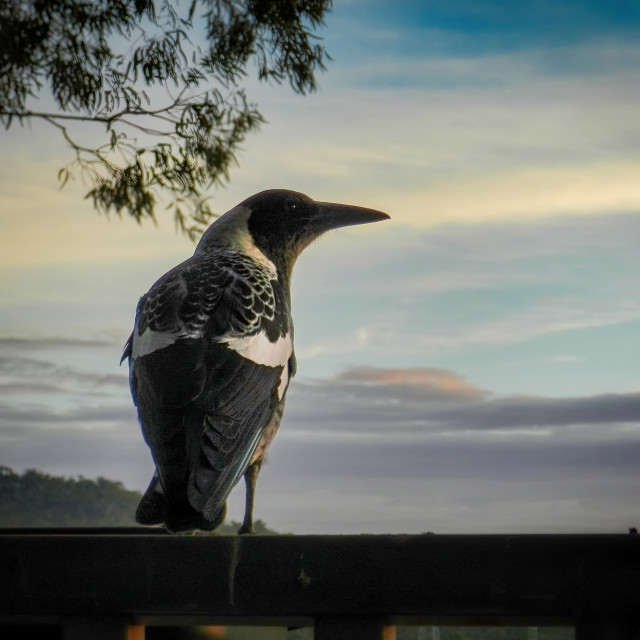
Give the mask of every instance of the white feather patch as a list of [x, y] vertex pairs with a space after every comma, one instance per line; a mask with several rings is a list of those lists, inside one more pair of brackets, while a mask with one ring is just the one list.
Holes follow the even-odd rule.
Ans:
[[[220, 339], [219, 342], [226, 344], [239, 355], [257, 364], [273, 367], [279, 366], [283, 368], [278, 389], [278, 397], [282, 398], [289, 382], [288, 361], [292, 354], [293, 348], [291, 336], [280, 337], [276, 342], [271, 342], [264, 331], [254, 335], [240, 338], [228, 337]], [[154, 331], [148, 328], [141, 335], [135, 334], [132, 346], [132, 360], [152, 353], [175, 343], [181, 336], [174, 334]]]
[[154, 331], [148, 328], [141, 334], [134, 333], [132, 348], [132, 361], [139, 357], [145, 356], [155, 351], [171, 345], [177, 340], [178, 336], [174, 334]]
[[278, 390], [278, 397], [282, 398], [286, 389], [288, 381], [288, 361], [294, 351], [290, 333], [274, 342], [271, 342], [264, 331], [251, 336], [239, 338], [227, 337], [220, 340], [241, 356], [257, 364], [273, 367], [283, 366], [283, 371]]
[[238, 205], [220, 217], [206, 230], [196, 248], [195, 255], [213, 248], [228, 248], [250, 257], [268, 270], [274, 280], [277, 276], [277, 272], [274, 264], [256, 245], [248, 229], [248, 223], [251, 213], [249, 208]]

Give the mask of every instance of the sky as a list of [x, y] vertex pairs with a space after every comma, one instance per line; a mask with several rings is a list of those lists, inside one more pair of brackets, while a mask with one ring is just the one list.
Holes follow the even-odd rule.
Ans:
[[[388, 222], [331, 232], [304, 252], [294, 271], [293, 296], [298, 373], [289, 390], [287, 412], [259, 480], [255, 515], [277, 531], [299, 533], [623, 533], [640, 523], [640, 316], [638, 239], [640, 235], [640, 1], [427, 1], [337, 0], [321, 34], [332, 59], [315, 95], [297, 96], [288, 87], [252, 86], [250, 93], [267, 120], [260, 133], [247, 139], [228, 187], [212, 192], [214, 208], [222, 213], [263, 188], [290, 188], [320, 200], [371, 206], [391, 214]], [[141, 435], [120, 354], [131, 329], [137, 300], [160, 275], [189, 256], [195, 247], [161, 217], [157, 227], [98, 215], [83, 196], [87, 189], [78, 178], [59, 191], [56, 176], [72, 154], [54, 129], [35, 123], [1, 133], [0, 181], [0, 465], [68, 476], [105, 477], [144, 491], [154, 468]], [[230, 498], [228, 519], [241, 520], [244, 488], [238, 485]]]

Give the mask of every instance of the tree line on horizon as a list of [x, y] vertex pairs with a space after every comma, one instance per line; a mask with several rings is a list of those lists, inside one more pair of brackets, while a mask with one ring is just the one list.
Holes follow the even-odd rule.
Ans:
[[[51, 475], [34, 469], [27, 469], [21, 474], [6, 466], [0, 466], [0, 528], [97, 527], [137, 527], [135, 512], [142, 495], [139, 491], [126, 489], [121, 482], [99, 477], [93, 480], [80, 476], [76, 478]], [[235, 534], [241, 523], [231, 521], [220, 526], [215, 533], [224, 535]], [[276, 534], [259, 519], [254, 525], [258, 534]]]

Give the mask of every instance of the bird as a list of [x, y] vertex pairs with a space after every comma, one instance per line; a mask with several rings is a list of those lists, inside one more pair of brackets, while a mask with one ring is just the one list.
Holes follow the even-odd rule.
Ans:
[[133, 330], [125, 345], [120, 363], [128, 359], [130, 389], [141, 429], [155, 464], [154, 475], [135, 512], [138, 524], [163, 526], [168, 532], [213, 531], [224, 521], [226, 502], [231, 490], [244, 476], [246, 492], [244, 518], [238, 534], [254, 533], [253, 512], [257, 478], [283, 416], [287, 390], [296, 368], [290, 286], [294, 264], [304, 248], [328, 230], [389, 219], [387, 213], [363, 207], [316, 201], [301, 193], [283, 189], [273, 189], [254, 194], [215, 220], [202, 235], [192, 256], [160, 277], [138, 301]]

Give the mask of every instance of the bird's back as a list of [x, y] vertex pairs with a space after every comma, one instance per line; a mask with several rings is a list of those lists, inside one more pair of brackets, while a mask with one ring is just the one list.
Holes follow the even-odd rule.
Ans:
[[[262, 431], [278, 429], [273, 416], [281, 416], [292, 365], [291, 321], [287, 295], [273, 273], [250, 257], [227, 252], [195, 256], [172, 270], [155, 284], [141, 302], [130, 346], [131, 387], [145, 438], [152, 451], [160, 479], [154, 483], [146, 500], [145, 520], [172, 521], [174, 528], [188, 528], [194, 511], [211, 524], [216, 523], [228, 494], [244, 473], [261, 441]], [[166, 513], [152, 513], [151, 503]]]

